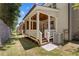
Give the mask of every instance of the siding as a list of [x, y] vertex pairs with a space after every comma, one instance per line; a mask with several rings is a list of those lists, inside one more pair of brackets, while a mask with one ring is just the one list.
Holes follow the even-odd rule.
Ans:
[[79, 32], [79, 10], [73, 10], [72, 13], [72, 37], [75, 33]]
[[68, 4], [66, 3], [60, 3], [62, 4], [58, 3], [57, 6], [58, 10], [59, 8], [59, 13], [57, 23], [57, 32], [61, 33], [66, 29], [68, 29]]

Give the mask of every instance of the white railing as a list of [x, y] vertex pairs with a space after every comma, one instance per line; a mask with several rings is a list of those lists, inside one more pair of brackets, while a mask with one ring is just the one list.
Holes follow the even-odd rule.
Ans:
[[[59, 33], [54, 30], [50, 30], [50, 33], [47, 29], [46, 31], [45, 29], [44, 36], [48, 41], [49, 43], [49, 39], [53, 38], [53, 43], [59, 44], [63, 43], [62, 37], [61, 33]], [[33, 40], [37, 41], [39, 40], [41, 45], [42, 43], [42, 32], [38, 31], [39, 35], [39, 36], [37, 36], [37, 30], [30, 30], [30, 33], [29, 30], [26, 30], [26, 34], [29, 35], [29, 33], [31, 37], [32, 36], [36, 38], [38, 37], [38, 38], [38, 40], [36, 39]]]
[[41, 45], [42, 43], [42, 32], [39, 31], [39, 39]]
[[55, 30], [50, 30], [50, 39], [53, 38], [53, 33], [57, 31]]
[[47, 39], [49, 43], [50, 36], [50, 32], [47, 32]]
[[42, 32], [38, 31], [39, 36], [37, 36], [37, 30], [30, 30], [30, 33], [29, 30], [26, 30], [26, 34], [29, 35], [31, 35], [28, 37], [33, 36], [31, 37], [37, 38], [33, 40], [38, 41], [37, 39], [39, 39], [40, 43], [42, 43]]
[[44, 37], [47, 38], [47, 34], [48, 30], [45, 30], [44, 33]]
[[27, 35], [29, 35], [29, 30], [26, 30], [25, 33]]
[[50, 35], [49, 39], [53, 38], [53, 32], [57, 32], [54, 30], [50, 30], [50, 32], [47, 30], [45, 30], [44, 35], [45, 39], [46, 38], [48, 37], [48, 31], [50, 33], [49, 36]]
[[37, 36], [37, 30], [30, 30], [30, 36], [32, 36], [36, 38]]
[[35, 30], [29, 30], [31, 31], [27, 30], [26, 31], [26, 35], [31, 35], [29, 36], [37, 37], [37, 31]]

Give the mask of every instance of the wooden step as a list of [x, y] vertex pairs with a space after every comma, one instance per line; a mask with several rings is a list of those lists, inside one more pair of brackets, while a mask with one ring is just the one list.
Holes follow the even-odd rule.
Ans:
[[44, 42], [48, 42], [49, 41], [45, 38], [42, 39], [43, 44]]
[[50, 42], [43, 42], [42, 45], [48, 44]]

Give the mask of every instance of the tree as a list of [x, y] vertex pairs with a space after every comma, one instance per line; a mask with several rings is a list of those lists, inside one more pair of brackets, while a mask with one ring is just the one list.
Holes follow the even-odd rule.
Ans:
[[79, 9], [79, 3], [73, 3], [72, 6], [74, 9]]
[[14, 29], [14, 28], [17, 23], [18, 17], [20, 17], [19, 12], [20, 14], [19, 8], [21, 5], [22, 4], [14, 3], [2, 3], [4, 4], [0, 4], [0, 17], [4, 22], [5, 23], [12, 29]]

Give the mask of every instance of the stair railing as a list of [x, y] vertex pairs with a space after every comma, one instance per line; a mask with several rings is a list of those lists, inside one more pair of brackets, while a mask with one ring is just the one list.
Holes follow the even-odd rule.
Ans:
[[41, 45], [42, 43], [42, 33], [43, 32], [39, 31], [39, 39]]
[[44, 36], [48, 41], [49, 42], [50, 37], [50, 33], [47, 29], [46, 31], [45, 29]]

